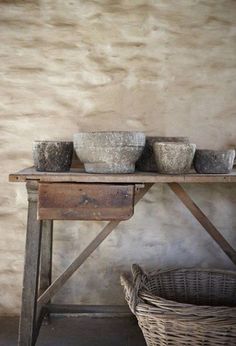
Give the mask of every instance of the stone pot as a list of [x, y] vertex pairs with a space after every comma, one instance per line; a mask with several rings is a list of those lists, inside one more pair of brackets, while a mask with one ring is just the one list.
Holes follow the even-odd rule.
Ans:
[[176, 142], [189, 143], [189, 138], [187, 137], [169, 137], [151, 136], [147, 136], [146, 139], [146, 143], [143, 151], [139, 159], [136, 164], [136, 168], [140, 171], [151, 172], [155, 172], [157, 171], [157, 167], [155, 159], [155, 156], [153, 148], [153, 144], [156, 142]]
[[198, 149], [197, 151], [196, 149], [196, 154], [194, 160], [194, 166], [197, 173], [204, 174], [226, 174], [231, 172], [234, 164], [235, 155], [235, 151], [234, 149], [222, 150], [204, 150]]
[[185, 174], [190, 171], [196, 149], [196, 145], [191, 143], [169, 142], [170, 143], [164, 142], [157, 143], [157, 142], [153, 145], [157, 167], [157, 171], [162, 174]]
[[89, 173], [133, 173], [135, 170], [135, 163], [141, 154], [145, 144], [145, 135], [141, 132], [130, 132], [122, 131], [118, 132], [114, 131], [115, 132], [82, 132], [74, 135], [74, 147], [77, 155], [81, 162], [83, 162], [85, 167], [85, 171]]
[[73, 142], [61, 141], [33, 141], [33, 158], [36, 171], [55, 172], [65, 172], [70, 170], [71, 165], [72, 161], [73, 149]]

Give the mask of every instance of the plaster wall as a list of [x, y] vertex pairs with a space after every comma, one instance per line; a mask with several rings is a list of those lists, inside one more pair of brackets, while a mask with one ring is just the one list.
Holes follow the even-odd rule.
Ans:
[[[8, 184], [8, 174], [32, 164], [31, 146], [33, 139], [71, 139], [73, 133], [82, 130], [143, 130], [148, 134], [189, 136], [197, 146], [215, 148], [236, 146], [236, 96], [236, 2], [232, 0], [134, 0], [54, 1], [50, 0], [14, 1], [0, 1], [0, 122], [0, 158], [1, 166], [0, 189], [0, 314], [19, 314], [20, 305], [27, 205], [24, 184]], [[118, 274], [136, 261], [146, 268], [173, 266], [193, 266], [214, 267], [234, 269], [231, 263], [165, 185], [159, 185], [154, 187], [139, 204], [132, 219], [120, 225], [71, 279], [54, 300], [58, 302], [93, 304], [120, 304], [124, 302]], [[232, 185], [215, 184], [211, 185], [189, 185], [185, 187], [229, 241], [236, 247], [236, 216], [235, 212], [236, 188]], [[54, 236], [54, 278], [58, 275], [100, 230], [104, 223], [92, 222], [56, 222]]]

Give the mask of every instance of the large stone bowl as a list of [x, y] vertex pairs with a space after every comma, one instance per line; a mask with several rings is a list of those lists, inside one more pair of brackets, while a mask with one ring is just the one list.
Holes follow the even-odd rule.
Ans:
[[211, 150], [197, 149], [196, 152], [194, 160], [194, 165], [196, 172], [202, 174], [227, 174], [231, 172], [234, 164], [235, 155], [235, 151], [234, 149], [222, 150]]
[[119, 132], [113, 131], [115, 132], [82, 132], [74, 135], [74, 147], [77, 155], [81, 162], [84, 163], [85, 171], [89, 173], [133, 173], [135, 170], [135, 162], [137, 161], [141, 154], [145, 144], [145, 135], [141, 132], [129, 132], [127, 131]]
[[33, 158], [36, 171], [55, 172], [65, 172], [70, 170], [71, 165], [72, 161], [73, 149], [73, 142], [61, 141], [33, 141]]
[[196, 149], [196, 145], [191, 143], [169, 142], [170, 143], [164, 142], [163, 142], [153, 144], [157, 168], [157, 171], [162, 174], [185, 174], [190, 171]]
[[153, 146], [155, 142], [174, 142], [189, 143], [189, 138], [187, 137], [169, 137], [151, 136], [147, 136], [146, 139], [146, 143], [143, 151], [140, 157], [136, 163], [136, 167], [139, 171], [150, 172], [156, 172], [157, 168]]

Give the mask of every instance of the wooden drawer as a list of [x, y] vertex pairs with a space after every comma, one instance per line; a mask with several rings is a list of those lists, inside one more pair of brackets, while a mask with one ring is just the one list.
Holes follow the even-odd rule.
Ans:
[[100, 184], [61, 183], [39, 183], [39, 190], [38, 213], [38, 219], [71, 220], [124, 220], [128, 219], [133, 215], [134, 197], [134, 185], [122, 185]]

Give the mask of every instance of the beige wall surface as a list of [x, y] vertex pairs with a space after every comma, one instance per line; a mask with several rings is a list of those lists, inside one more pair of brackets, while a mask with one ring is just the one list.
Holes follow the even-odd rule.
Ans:
[[[0, 3], [0, 107], [0, 158], [1, 162], [0, 201], [0, 314], [14, 314], [19, 312], [24, 251], [27, 204], [24, 184], [8, 184], [8, 174], [32, 164], [31, 146], [33, 139], [71, 139], [73, 133], [83, 130], [143, 130], [148, 134], [189, 136], [198, 147], [220, 148], [236, 145], [236, 58], [236, 0], [82, 0], [56, 1], [52, 0], [12, 1], [2, 1]], [[71, 279], [54, 300], [60, 302], [91, 304], [119, 304], [125, 302], [119, 282], [119, 272], [129, 268], [131, 263], [138, 262], [146, 268], [163, 267], [177, 265], [229, 268], [235, 268], [218, 247], [201, 228], [166, 186], [158, 185], [151, 190], [137, 207], [134, 218], [120, 225]], [[229, 241], [236, 247], [236, 188], [231, 184], [185, 186], [190, 193]], [[55, 222], [54, 265], [55, 278], [101, 229], [103, 223], [95, 222]]]

